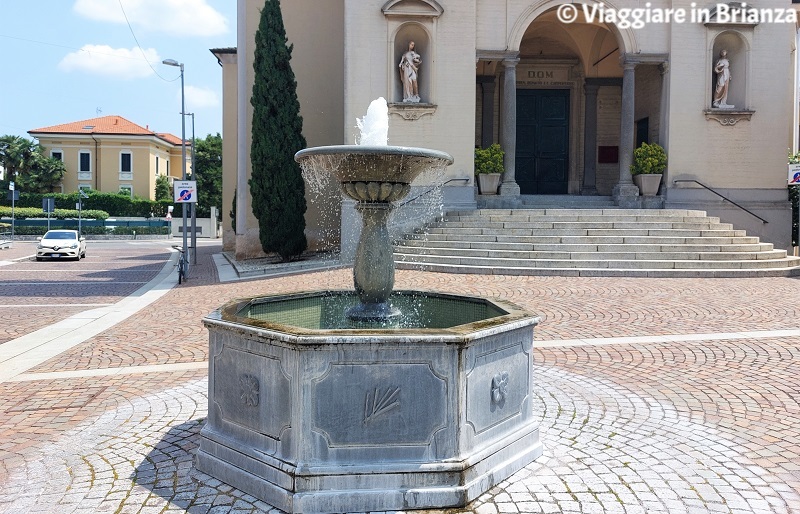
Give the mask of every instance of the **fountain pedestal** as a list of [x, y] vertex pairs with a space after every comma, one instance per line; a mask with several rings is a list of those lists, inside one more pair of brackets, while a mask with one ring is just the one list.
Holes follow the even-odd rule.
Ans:
[[[436, 329], [417, 328], [374, 330], [315, 330], [266, 321], [258, 312], [273, 310], [279, 321], [286, 322], [284, 304], [269, 305], [269, 297], [231, 304], [203, 320], [210, 333], [209, 417], [201, 433], [201, 442], [196, 461], [199, 469], [288, 512], [319, 513], [383, 511], [462, 506], [542, 454], [537, 423], [531, 408], [533, 395], [532, 358], [533, 330], [539, 319], [507, 303], [428, 293], [435, 305], [423, 308], [444, 313], [435, 325], [458, 323], [465, 314], [479, 320]], [[290, 303], [290, 308], [323, 318], [328, 309], [307, 295], [308, 305]], [[274, 298], [275, 302], [301, 302], [295, 296]]]

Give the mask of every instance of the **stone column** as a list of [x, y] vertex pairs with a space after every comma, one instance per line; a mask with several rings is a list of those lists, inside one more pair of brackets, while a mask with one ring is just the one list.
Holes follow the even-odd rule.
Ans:
[[516, 96], [516, 67], [519, 62], [518, 58], [502, 60], [505, 68], [503, 87], [504, 95], [502, 109], [501, 144], [505, 153], [504, 164], [505, 170], [503, 174], [499, 192], [503, 196], [520, 196], [520, 189], [515, 180], [516, 125], [517, 121]]
[[659, 142], [665, 149], [668, 149], [669, 105], [669, 62], [664, 62], [659, 65], [659, 67], [662, 79], [660, 107], [659, 130]]
[[[248, 57], [248, 50], [246, 30], [242, 29], [238, 32], [237, 43], [238, 47], [237, 54], [241, 62], [237, 68], [237, 170], [235, 235], [240, 236], [246, 233], [247, 228], [249, 188], [248, 181], [247, 164], [249, 160], [249, 149], [247, 143], [247, 108], [250, 98], [247, 83], [248, 66], [246, 65]], [[239, 27], [246, 27], [246, 0], [238, 0], [237, 14]]]
[[634, 146], [635, 126], [634, 119], [635, 97], [635, 63], [623, 62], [623, 76], [619, 157], [619, 182], [615, 187], [613, 193], [616, 203], [622, 207], [637, 207], [638, 203], [635, 197], [639, 195], [638, 188], [633, 183], [630, 168], [632, 161]]
[[596, 181], [597, 141], [597, 98], [599, 85], [595, 84], [586, 83], [584, 87], [585, 97], [585, 116], [584, 139], [584, 168], [583, 185], [581, 190], [581, 194], [586, 195], [597, 195]]
[[495, 80], [495, 76], [481, 76], [477, 78], [481, 85], [482, 93], [482, 122], [481, 145], [485, 149], [494, 142], [493, 138], [494, 128], [494, 102]]

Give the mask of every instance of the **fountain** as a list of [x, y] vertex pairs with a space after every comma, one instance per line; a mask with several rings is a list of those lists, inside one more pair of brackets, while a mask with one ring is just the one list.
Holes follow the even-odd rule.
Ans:
[[354, 291], [314, 291], [243, 299], [231, 302], [203, 319], [210, 335], [209, 412], [196, 458], [198, 469], [288, 512], [321, 513], [382, 511], [462, 506], [541, 455], [538, 427], [531, 410], [533, 330], [539, 319], [508, 302], [421, 291], [394, 291], [394, 268], [387, 222], [393, 203], [406, 196], [415, 177], [428, 168], [452, 164], [449, 154], [426, 149], [386, 146], [382, 132], [361, 140], [369, 144], [308, 148], [295, 156], [304, 167], [335, 175], [344, 194], [354, 199], [364, 222], [353, 269]]

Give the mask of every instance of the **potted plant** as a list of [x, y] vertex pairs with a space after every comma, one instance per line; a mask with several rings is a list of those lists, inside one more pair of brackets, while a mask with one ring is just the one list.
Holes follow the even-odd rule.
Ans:
[[495, 143], [486, 148], [475, 148], [474, 166], [474, 170], [479, 186], [480, 194], [487, 195], [496, 195], [500, 181], [501, 175], [504, 170], [503, 164], [504, 152], [499, 144]]
[[652, 144], [642, 143], [642, 145], [634, 150], [633, 162], [630, 167], [630, 171], [633, 176], [633, 181], [639, 188], [641, 196], [654, 196], [657, 194], [663, 173], [667, 165], [667, 158], [665, 150], [659, 145], [654, 143]]

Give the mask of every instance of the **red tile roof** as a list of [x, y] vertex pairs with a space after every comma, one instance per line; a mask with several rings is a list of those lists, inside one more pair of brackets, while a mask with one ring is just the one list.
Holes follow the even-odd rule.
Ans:
[[181, 145], [181, 138], [168, 133], [156, 133], [147, 128], [136, 124], [118, 115], [110, 115], [101, 117], [35, 129], [27, 132], [32, 135], [41, 134], [74, 134], [133, 135], [154, 136], [174, 145]]

